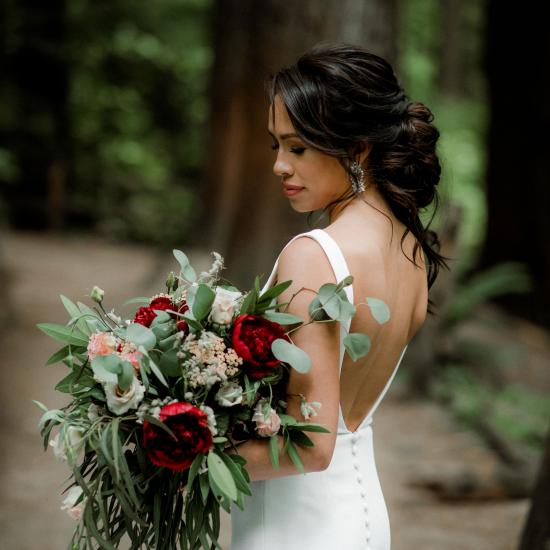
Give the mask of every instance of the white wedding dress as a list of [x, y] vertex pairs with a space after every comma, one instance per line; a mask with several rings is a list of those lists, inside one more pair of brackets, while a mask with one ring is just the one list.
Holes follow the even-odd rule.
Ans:
[[[354, 433], [346, 427], [340, 406], [335, 450], [329, 467], [324, 471], [280, 477], [251, 483], [252, 496], [245, 496], [243, 512], [234, 504], [231, 511], [232, 535], [232, 550], [390, 550], [390, 522], [375, 463], [372, 426], [374, 413], [391, 384], [406, 350], [406, 345], [390, 378], [369, 413]], [[328, 233], [319, 228], [294, 236], [285, 247], [296, 238], [305, 235], [315, 239], [323, 248], [330, 262], [338, 282], [350, 274], [344, 257], [338, 245]], [[278, 257], [262, 292], [266, 291], [274, 281], [278, 264]], [[341, 323], [340, 342], [349, 331], [351, 321]], [[344, 288], [350, 303], [354, 302], [352, 284]], [[345, 348], [341, 342], [339, 368], [341, 369]]]

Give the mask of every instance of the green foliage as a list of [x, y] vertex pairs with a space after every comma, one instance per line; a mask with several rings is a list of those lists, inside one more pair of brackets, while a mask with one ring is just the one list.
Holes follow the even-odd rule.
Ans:
[[71, 2], [68, 7], [71, 88], [69, 110], [73, 126], [75, 190], [70, 198], [70, 210], [81, 213], [109, 237], [164, 243], [179, 242], [192, 227], [199, 209], [197, 194], [204, 154], [205, 127], [208, 114], [206, 92], [212, 55], [209, 33], [210, 0], [162, 0], [153, 4], [120, 0], [108, 6], [87, 1]]
[[539, 451], [543, 450], [550, 412], [550, 399], [546, 396], [534, 392], [519, 384], [510, 384], [503, 388], [495, 388], [485, 383], [461, 366], [452, 366], [446, 368], [440, 375], [434, 385], [434, 395], [448, 402], [458, 419], [474, 430], [480, 418], [485, 418], [495, 426], [504, 437], [519, 442]]

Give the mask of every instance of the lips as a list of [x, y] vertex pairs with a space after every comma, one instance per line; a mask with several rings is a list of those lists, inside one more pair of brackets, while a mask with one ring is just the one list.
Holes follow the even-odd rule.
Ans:
[[301, 186], [290, 185], [284, 184], [283, 187], [286, 190], [297, 190], [305, 188]]

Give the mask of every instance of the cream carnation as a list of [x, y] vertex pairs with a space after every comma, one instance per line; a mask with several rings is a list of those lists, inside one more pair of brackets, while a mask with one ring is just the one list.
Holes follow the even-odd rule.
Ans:
[[109, 355], [113, 353], [116, 349], [117, 344], [116, 339], [111, 333], [105, 332], [96, 332], [91, 334], [88, 343], [87, 350], [90, 361], [98, 356]]

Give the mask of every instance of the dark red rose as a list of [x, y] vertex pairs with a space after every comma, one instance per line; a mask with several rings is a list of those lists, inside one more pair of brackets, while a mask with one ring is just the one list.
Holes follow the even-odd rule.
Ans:
[[280, 338], [290, 341], [280, 324], [276, 323], [257, 315], [244, 314], [237, 317], [232, 329], [232, 345], [238, 355], [244, 359], [243, 367], [252, 380], [262, 378], [272, 373], [275, 367], [282, 363], [272, 354], [271, 345], [274, 340]]
[[144, 307], [140, 307], [137, 311], [134, 317], [133, 322], [141, 324], [146, 327], [149, 327], [156, 316], [156, 314], [150, 306], [146, 306]]
[[169, 297], [161, 296], [151, 300], [149, 306], [152, 309], [161, 310], [165, 310], [169, 309], [174, 310], [177, 308]]
[[[182, 331], [187, 334], [189, 330], [189, 329], [188, 325], [186, 321], [180, 317], [178, 317], [178, 322], [177, 320], [176, 326], [178, 331]], [[188, 309], [189, 311], [189, 307], [185, 301], [179, 306], [178, 311], [178, 313], [185, 313]]]
[[[154, 310], [171, 310], [176, 311], [177, 308], [170, 298], [166, 296], [159, 296], [152, 299], [149, 305], [144, 307], [140, 307], [136, 313], [134, 318], [134, 322], [141, 324], [147, 327], [149, 327], [154, 319], [157, 315]], [[171, 314], [172, 317], [177, 317], [173, 314]], [[186, 308], [188, 309], [187, 305], [185, 304]]]
[[160, 411], [160, 420], [166, 424], [176, 435], [177, 441], [161, 428], [145, 420], [143, 424], [143, 444], [146, 454], [153, 464], [177, 471], [184, 470], [190, 466], [197, 454], [208, 452], [212, 445], [212, 434], [208, 426], [208, 419], [206, 413], [189, 403], [185, 402], [177, 402], [163, 406]]

